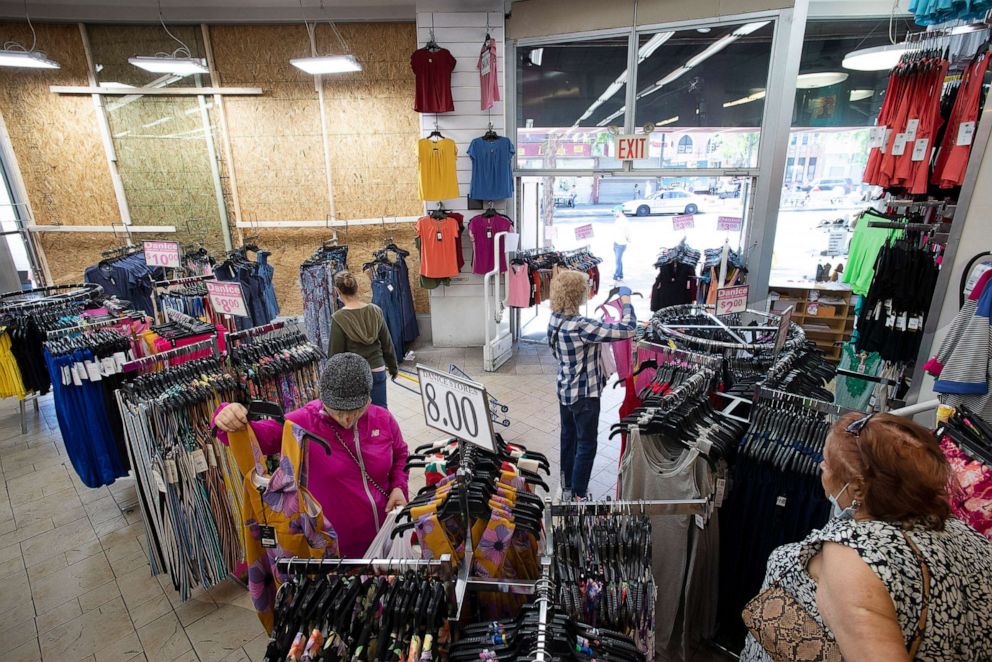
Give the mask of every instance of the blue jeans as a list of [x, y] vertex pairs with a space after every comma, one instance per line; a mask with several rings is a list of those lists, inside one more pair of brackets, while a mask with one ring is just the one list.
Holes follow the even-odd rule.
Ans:
[[588, 497], [588, 485], [597, 449], [598, 424], [600, 411], [600, 398], [583, 398], [572, 405], [560, 404], [560, 416], [561, 420], [560, 443], [561, 483], [563, 490], [572, 492], [577, 497]]
[[373, 385], [371, 393], [371, 398], [372, 404], [385, 408], [387, 408], [387, 378], [388, 372], [384, 370], [372, 372], [373, 378]]
[[614, 280], [623, 280], [623, 262], [622, 264], [623, 255], [627, 247], [627, 244], [622, 244], [614, 243], [615, 260], [616, 264], [614, 274]]

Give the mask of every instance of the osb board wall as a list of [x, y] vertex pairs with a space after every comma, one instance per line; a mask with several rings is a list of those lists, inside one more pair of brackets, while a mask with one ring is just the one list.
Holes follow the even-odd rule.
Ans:
[[[299, 285], [299, 268], [303, 261], [310, 257], [327, 237], [327, 232], [311, 229], [259, 229], [259, 247], [272, 250], [272, 255], [268, 259], [274, 268], [274, 284], [282, 314], [303, 314], [302, 296]], [[348, 265], [359, 283], [359, 297], [371, 302], [371, 289], [369, 276], [361, 271], [364, 263], [371, 261], [373, 252], [382, 246], [383, 230], [377, 226], [359, 226], [338, 232], [340, 242], [349, 246]], [[416, 311], [427, 310], [427, 292], [416, 285], [416, 275], [419, 269], [419, 262], [413, 239], [409, 232], [402, 232], [412, 226], [399, 224], [386, 224], [386, 232], [392, 232], [396, 245], [412, 253], [405, 260], [413, 277], [412, 290]]]
[[[133, 223], [137, 225], [173, 225], [178, 229], [173, 238], [185, 243], [199, 241], [215, 254], [223, 253], [224, 246], [218, 202], [210, 164], [206, 130], [198, 99], [194, 97], [107, 97], [105, 104], [118, 166]], [[139, 86], [152, 84], [181, 86], [210, 85], [209, 75], [173, 79], [139, 69], [128, 62], [128, 57], [173, 51], [178, 44], [158, 26], [93, 25], [87, 29], [99, 81]], [[176, 26], [172, 31], [189, 46], [193, 57], [203, 57], [199, 26]], [[220, 138], [214, 127], [209, 127], [211, 140], [218, 144]]]
[[83, 279], [83, 273], [86, 267], [96, 264], [102, 259], [101, 252], [120, 245], [120, 241], [115, 241], [112, 234], [56, 233], [39, 234], [39, 242], [45, 254], [50, 273], [54, 284], [80, 283]]
[[[91, 97], [52, 94], [49, 85], [88, 85], [85, 56], [78, 27], [74, 25], [35, 25], [38, 47], [62, 65], [59, 70], [0, 69], [0, 106], [18, 163], [36, 223], [76, 225], [120, 223], [120, 217]], [[0, 23], [0, 40], [15, 40], [29, 48], [32, 41], [31, 34], [25, 23]]]

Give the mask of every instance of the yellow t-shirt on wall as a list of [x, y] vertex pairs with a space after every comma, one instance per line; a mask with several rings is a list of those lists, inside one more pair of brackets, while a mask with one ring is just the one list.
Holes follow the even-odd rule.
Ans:
[[420, 198], [426, 201], [453, 199], [459, 197], [459, 192], [456, 171], [457, 146], [454, 141], [448, 138], [443, 138], [437, 141], [426, 138], [418, 140], [418, 155]]

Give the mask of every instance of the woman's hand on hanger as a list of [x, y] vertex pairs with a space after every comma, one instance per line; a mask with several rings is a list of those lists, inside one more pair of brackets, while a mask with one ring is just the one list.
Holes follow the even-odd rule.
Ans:
[[397, 487], [392, 490], [389, 496], [386, 507], [386, 513], [391, 512], [394, 508], [406, 506], [407, 502], [407, 499], [401, 488]]
[[248, 425], [247, 410], [243, 405], [237, 403], [233, 403], [228, 405], [217, 414], [214, 423], [219, 429], [225, 432], [238, 432], [244, 429]]

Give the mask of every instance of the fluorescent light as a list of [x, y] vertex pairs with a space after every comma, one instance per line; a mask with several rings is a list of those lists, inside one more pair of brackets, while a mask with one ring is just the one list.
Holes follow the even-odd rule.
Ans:
[[907, 52], [909, 47], [905, 44], [879, 46], [853, 51], [845, 55], [842, 65], [845, 69], [861, 71], [879, 71], [892, 69], [900, 60], [903, 54]]
[[536, 66], [541, 66], [543, 58], [543, 47], [531, 50], [529, 57], [531, 63]]
[[679, 116], [674, 116], [662, 121], [657, 122], [655, 126], [663, 126], [677, 122], [679, 120]]
[[763, 89], [750, 95], [736, 100], [724, 103], [722, 107], [727, 108], [742, 105], [765, 98], [766, 93]]
[[874, 90], [866, 89], [856, 89], [850, 91], [849, 100], [852, 102], [863, 100], [872, 97], [874, 94]]
[[799, 89], [814, 89], [831, 86], [845, 81], [850, 75], [843, 72], [818, 72], [812, 73], [802, 74], [798, 76], [796, 86]]
[[291, 59], [289, 63], [309, 74], [323, 74], [357, 72], [363, 69], [353, 55], [328, 55], [326, 56], [317, 56]]
[[735, 30], [734, 29], [733, 35], [740, 37], [749, 35], [763, 27], [769, 24], [769, 21], [761, 21], [746, 24]]
[[641, 62], [651, 56], [656, 50], [673, 36], [675, 32], [662, 32], [657, 34], [656, 34], [638, 50], [638, 61]]
[[194, 74], [201, 74], [210, 73], [203, 58], [158, 56], [135, 56], [128, 59], [130, 64], [153, 73], [164, 73], [184, 76]]
[[706, 47], [703, 51], [689, 59], [684, 66], [687, 69], [695, 67], [713, 55], [724, 49], [732, 43], [737, 40], [737, 35], [733, 34], [723, 36], [715, 42]]
[[45, 53], [38, 51], [14, 50], [4, 49], [0, 51], [0, 66], [9, 67], [47, 69], [59, 69], [60, 65], [56, 62], [48, 58]]

